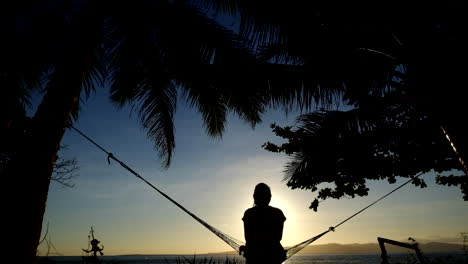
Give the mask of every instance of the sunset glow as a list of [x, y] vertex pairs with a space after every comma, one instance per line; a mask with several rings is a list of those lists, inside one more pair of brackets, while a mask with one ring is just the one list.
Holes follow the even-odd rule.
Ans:
[[[260, 182], [268, 184], [272, 191], [272, 206], [280, 208], [287, 218], [285, 223], [282, 244], [288, 246], [294, 245], [322, 232], [346, 218], [397, 186], [382, 182], [370, 182], [370, 196], [354, 199], [328, 200], [321, 204], [317, 213], [307, 208], [316, 195], [304, 190], [291, 190], [284, 184], [282, 171], [287, 158], [267, 152], [260, 147], [263, 142], [275, 139], [269, 128], [269, 123], [274, 121], [284, 124], [292, 124], [294, 115], [286, 117], [280, 112], [268, 113], [263, 124], [253, 130], [234, 117], [229, 119], [227, 132], [220, 141], [206, 136], [198, 115], [182, 108], [176, 117], [177, 143], [173, 164], [168, 170], [161, 169], [152, 145], [138, 125], [137, 121], [128, 118], [128, 109], [116, 113], [101, 95], [92, 100], [88, 101], [80, 119], [76, 126], [87, 133], [155, 185], [198, 216], [227, 234], [240, 240], [244, 240], [242, 218], [244, 211], [253, 205], [252, 193], [255, 185]], [[97, 236], [105, 246], [105, 254], [160, 254], [224, 252], [232, 250], [229, 246], [148, 186], [115, 163], [108, 164], [105, 155], [72, 131], [68, 131], [63, 143], [69, 147], [61, 153], [66, 157], [76, 157], [80, 166], [79, 177], [75, 179], [76, 187], [69, 189], [53, 184], [50, 191], [44, 223], [50, 225], [49, 233], [58, 253], [69, 255], [82, 255], [82, 248], [86, 248], [89, 229], [93, 225]], [[433, 175], [429, 174], [425, 178], [430, 187], [423, 189], [407, 186], [342, 226], [336, 232], [328, 234], [314, 243], [360, 243], [375, 242], [378, 236], [396, 239], [406, 239], [411, 236], [426, 241], [458, 242], [458, 233], [467, 230], [468, 211], [459, 189], [435, 185]]]

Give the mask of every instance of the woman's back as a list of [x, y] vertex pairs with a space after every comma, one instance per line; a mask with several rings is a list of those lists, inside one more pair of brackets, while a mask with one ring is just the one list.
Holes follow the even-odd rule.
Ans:
[[269, 206], [255, 206], [246, 210], [243, 218], [245, 229], [245, 237], [248, 244], [267, 243], [279, 243], [282, 238], [282, 234], [283, 224], [286, 219], [284, 215], [280, 209]]
[[276, 264], [282, 263], [286, 258], [286, 254], [280, 242], [282, 238], [283, 225], [286, 218], [281, 210], [268, 205], [271, 199], [271, 193], [269, 187], [265, 184], [261, 183], [256, 186], [254, 193], [254, 207], [250, 208], [246, 210], [242, 219], [244, 222], [244, 231], [246, 242], [244, 255], [246, 258], [248, 264], [257, 264], [261, 263]]

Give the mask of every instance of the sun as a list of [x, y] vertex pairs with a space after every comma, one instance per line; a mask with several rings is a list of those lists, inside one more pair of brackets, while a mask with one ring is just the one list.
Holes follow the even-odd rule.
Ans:
[[298, 225], [296, 224], [298, 219], [297, 215], [297, 211], [293, 203], [285, 197], [280, 194], [273, 194], [271, 199], [270, 206], [278, 208], [282, 210], [286, 218], [284, 225], [283, 232], [283, 238], [281, 242], [283, 246], [289, 246], [298, 243], [299, 235]]

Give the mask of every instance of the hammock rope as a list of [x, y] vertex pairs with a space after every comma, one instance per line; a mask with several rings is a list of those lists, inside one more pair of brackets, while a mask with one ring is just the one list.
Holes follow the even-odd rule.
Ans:
[[200, 218], [188, 210], [179, 203], [162, 191], [149, 182], [135, 171], [123, 162], [114, 156], [113, 154], [102, 147], [93, 140], [76, 128], [70, 124], [70, 128], [74, 129], [77, 132], [101, 150], [107, 154], [107, 158], [109, 165], [111, 159], [117, 162], [121, 166], [127, 170], [135, 176], [144, 182], [178, 207], [193, 218], [212, 232], [234, 249], [235, 251], [239, 252], [240, 246], [245, 243], [236, 239], [222, 232], [218, 229], [210, 225], [205, 221]]
[[[71, 124], [68, 125], [70, 127], [102, 151], [107, 154], [107, 158], [109, 165], [111, 159], [117, 162], [121, 166], [155, 190], [160, 194], [182, 210], [208, 229], [221, 239], [236, 251], [240, 253], [240, 247], [246, 243], [234, 238], [224, 233], [218, 229], [212, 226], [191, 212], [169, 196], [165, 193], [156, 187], [127, 165], [116, 157], [113, 154], [102, 147], [86, 135]], [[404, 186], [422, 175], [424, 173], [420, 173], [383, 196], [344, 220], [338, 224], [329, 228], [329, 229], [309, 239], [290, 247], [286, 248], [287, 252], [287, 259], [288, 259], [300, 251], [305, 247], [317, 240], [326, 234], [332, 231], [334, 232], [336, 228], [353, 218], [378, 202]]]
[[413, 177], [396, 188], [381, 197], [365, 207], [342, 221], [336, 225], [331, 227], [326, 231], [318, 235], [298, 244], [289, 248], [287, 248], [287, 258], [291, 257], [292, 256], [307, 246], [323, 236], [324, 235], [331, 231], [333, 231], [334, 232], [336, 228], [348, 221], [359, 214], [375, 204], [388, 196], [404, 186], [411, 182], [415, 179], [420, 177], [424, 173], [419, 173], [419, 174]]

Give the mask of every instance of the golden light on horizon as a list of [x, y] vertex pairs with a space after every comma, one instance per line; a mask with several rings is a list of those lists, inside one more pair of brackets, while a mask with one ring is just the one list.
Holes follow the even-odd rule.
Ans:
[[272, 194], [272, 199], [270, 203], [271, 206], [281, 209], [286, 218], [284, 225], [283, 232], [283, 237], [281, 243], [284, 247], [292, 246], [300, 242], [299, 237], [300, 230], [298, 230], [297, 220], [298, 216], [292, 202], [279, 192]]

